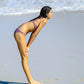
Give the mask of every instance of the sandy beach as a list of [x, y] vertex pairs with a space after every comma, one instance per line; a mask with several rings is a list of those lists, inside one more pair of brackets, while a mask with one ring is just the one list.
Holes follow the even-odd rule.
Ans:
[[[62, 11], [58, 12], [55, 12], [52, 19], [49, 19], [47, 23], [41, 31], [33, 43], [30, 47], [29, 56], [28, 54], [29, 61], [29, 65], [31, 74], [34, 79], [42, 82], [45, 84], [84, 84], [84, 66], [83, 68], [84, 60], [84, 19], [84, 11]], [[0, 80], [3, 81], [12, 81], [26, 83], [27, 81], [26, 77], [23, 71], [21, 64], [21, 60], [16, 43], [13, 37], [14, 30], [21, 24], [30, 20], [39, 15], [36, 12], [35, 14], [31, 14], [15, 15], [9, 15], [3, 16], [5, 15], [0, 16], [0, 25], [1, 29], [0, 34], [1, 38], [0, 43], [0, 53], [1, 57], [0, 62]], [[26, 39], [28, 41], [30, 34], [31, 33], [27, 34]]]

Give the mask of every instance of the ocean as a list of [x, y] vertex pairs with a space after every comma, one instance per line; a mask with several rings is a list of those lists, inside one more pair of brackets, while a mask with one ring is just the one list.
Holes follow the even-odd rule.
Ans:
[[54, 12], [63, 11], [64, 10], [71, 11], [84, 10], [84, 0], [0, 0], [0, 15], [11, 15], [24, 14], [35, 13], [39, 12], [42, 7], [48, 5], [46, 6], [51, 6]]

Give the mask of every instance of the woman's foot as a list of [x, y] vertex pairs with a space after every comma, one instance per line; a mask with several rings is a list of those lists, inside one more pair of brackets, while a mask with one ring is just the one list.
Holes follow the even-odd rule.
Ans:
[[34, 80], [32, 81], [30, 81], [32, 82], [28, 84], [42, 84], [42, 83]]

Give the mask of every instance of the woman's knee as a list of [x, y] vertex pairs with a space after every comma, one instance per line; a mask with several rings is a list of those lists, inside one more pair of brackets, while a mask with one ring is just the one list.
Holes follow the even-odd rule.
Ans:
[[22, 61], [26, 61], [28, 64], [28, 57], [25, 53], [25, 55], [21, 56]]

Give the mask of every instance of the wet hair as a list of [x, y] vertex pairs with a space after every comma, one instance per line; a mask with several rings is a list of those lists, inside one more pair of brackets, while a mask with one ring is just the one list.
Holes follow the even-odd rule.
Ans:
[[43, 17], [44, 18], [48, 17], [45, 15], [48, 14], [52, 8], [48, 6], [44, 6], [41, 10], [40, 13], [41, 14], [37, 17], [29, 21], [33, 21], [33, 20]]

